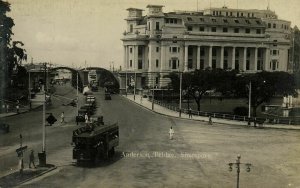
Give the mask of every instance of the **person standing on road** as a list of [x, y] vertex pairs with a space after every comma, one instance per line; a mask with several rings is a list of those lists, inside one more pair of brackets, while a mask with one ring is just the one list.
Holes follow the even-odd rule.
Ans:
[[65, 120], [64, 112], [62, 112], [61, 117], [61, 124], [64, 123], [65, 123], [65, 122], [64, 118]]
[[192, 109], [190, 107], [188, 111], [189, 117], [190, 118], [192, 118]]
[[209, 118], [209, 124], [212, 125], [212, 119], [210, 115]]
[[29, 156], [29, 168], [31, 168], [31, 164], [33, 164], [33, 167], [36, 168], [34, 161], [35, 159], [34, 155], [34, 151], [32, 149]]
[[169, 132], [169, 139], [172, 140], [174, 135], [174, 131], [171, 125]]

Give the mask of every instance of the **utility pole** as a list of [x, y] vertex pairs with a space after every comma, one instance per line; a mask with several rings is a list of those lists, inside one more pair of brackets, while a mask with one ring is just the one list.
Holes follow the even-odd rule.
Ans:
[[134, 100], [135, 102], [136, 89], [136, 70], [134, 73], [135, 78], [134, 79]]
[[180, 95], [179, 106], [179, 117], [181, 117], [181, 113], [182, 103], [182, 72], [179, 72], [180, 76], [180, 93], [179, 97]]
[[79, 74], [77, 70], [77, 97], [76, 96], [77, 100], [77, 114], [78, 116], [79, 106], [79, 99], [78, 95], [79, 91], [78, 93], [78, 86], [79, 82], [78, 78], [79, 80], [79, 75], [78, 74]]
[[250, 80], [249, 86], [248, 90], [249, 88], [249, 99], [248, 103], [249, 101], [248, 108], [248, 117], [250, 120], [251, 114], [251, 100], [252, 90], [251, 92], [252, 88], [251, 82]]
[[154, 80], [154, 74], [152, 80], [153, 85], [152, 96], [152, 109], [154, 112], [154, 82], [155, 78]]

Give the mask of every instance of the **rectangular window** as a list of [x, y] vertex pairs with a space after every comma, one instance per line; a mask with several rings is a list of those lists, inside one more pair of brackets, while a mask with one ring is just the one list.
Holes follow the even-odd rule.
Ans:
[[256, 20], [256, 23], [259, 25], [261, 25], [261, 22], [258, 20]]
[[134, 32], [133, 31], [133, 26], [134, 25], [130, 24], [130, 33]]
[[159, 83], [159, 77], [155, 77], [155, 84], [158, 85]]
[[228, 32], [228, 28], [223, 28], [223, 32], [226, 33]]
[[249, 34], [250, 33], [250, 29], [248, 28], [246, 28], [245, 31], [245, 33]]
[[239, 12], [237, 12], [237, 17], [239, 17]]
[[235, 20], [234, 19], [235, 23], [239, 23], [239, 20]]
[[245, 20], [245, 21], [247, 24], [251, 24], [249, 20]]
[[130, 67], [132, 67], [132, 60], [130, 60]]
[[192, 69], [193, 67], [193, 63], [192, 59], [188, 59], [188, 69]]
[[234, 33], [239, 33], [239, 28], [234, 28]]
[[235, 70], [239, 70], [239, 60], [235, 60]]
[[217, 55], [217, 51], [214, 47], [212, 50], [212, 56], [216, 57], [215, 56]]
[[268, 23], [268, 28], [271, 28], [271, 23]]
[[173, 53], [177, 53], [177, 47], [172, 47], [172, 51]]
[[156, 59], [156, 68], [160, 67], [159, 66], [159, 61], [160, 60]]
[[142, 69], [143, 68], [143, 64], [142, 60], [138, 60], [138, 69]]
[[228, 61], [226, 60], [224, 60], [223, 69], [228, 69]]
[[250, 61], [248, 60], [246, 60], [246, 70], [250, 70]]
[[273, 50], [273, 54], [271, 55], [277, 55], [277, 50]]
[[256, 29], [256, 34], [261, 34], [261, 29]]
[[276, 24], [274, 22], [273, 27], [274, 28], [276, 28]]
[[242, 18], [244, 16], [242, 12], [241, 15]]
[[228, 20], [227, 19], [223, 19], [224, 24], [225, 23], [228, 23]]
[[232, 14], [234, 13], [230, 12], [230, 16], [234, 15]]
[[204, 69], [204, 59], [200, 59], [200, 69]]
[[130, 48], [130, 53], [132, 53], [132, 48]]
[[205, 50], [200, 50], [200, 56], [205, 56]]
[[216, 32], [216, 27], [212, 27], [211, 30], [212, 32]]
[[191, 17], [187, 17], [188, 22], [189, 21], [193, 21]]
[[193, 29], [193, 27], [192, 26], [188, 26], [187, 30], [190, 31], [194, 30]]
[[203, 32], [204, 31], [204, 27], [200, 27], [199, 30], [199, 31]]
[[177, 19], [174, 19], [174, 24], [177, 24]]
[[177, 69], [177, 59], [173, 59], [172, 62], [172, 69]]
[[257, 63], [257, 70], [262, 70], [262, 64], [261, 60], [258, 60]]
[[200, 18], [200, 21], [203, 22], [204, 22], [204, 18]]
[[216, 19], [214, 18], [210, 19], [213, 21], [211, 22], [216, 22]]
[[159, 52], [159, 47], [156, 47], [156, 52]]
[[212, 62], [212, 69], [216, 69], [216, 59], [213, 59]]
[[156, 31], [160, 30], [159, 23], [160, 22], [156, 22]]
[[239, 57], [239, 50], [236, 50], [235, 55], [235, 57]]

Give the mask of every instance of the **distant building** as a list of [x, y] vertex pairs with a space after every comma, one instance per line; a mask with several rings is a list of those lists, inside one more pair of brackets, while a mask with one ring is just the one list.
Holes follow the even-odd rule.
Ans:
[[291, 22], [279, 19], [275, 12], [268, 10], [249, 10], [222, 8], [211, 8], [195, 12], [179, 11], [164, 13], [163, 6], [157, 5], [148, 5], [148, 14], [143, 17], [143, 10], [134, 8], [128, 8], [127, 27], [122, 38], [124, 49], [124, 68], [121, 74], [121, 90], [129, 85], [132, 77], [136, 77], [137, 88], [150, 87], [166, 87], [170, 81], [165, 75], [171, 72], [192, 71], [196, 69], [214, 68], [231, 69], [236, 69], [243, 73], [253, 73], [264, 70], [267, 71], [289, 71], [289, 56], [291, 44]]

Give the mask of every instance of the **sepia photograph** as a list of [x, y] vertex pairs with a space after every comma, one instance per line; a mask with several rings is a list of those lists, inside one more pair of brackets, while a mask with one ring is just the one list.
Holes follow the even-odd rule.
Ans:
[[300, 0], [93, 0], [0, 0], [0, 188], [167, 188], [300, 188], [300, 28]]

